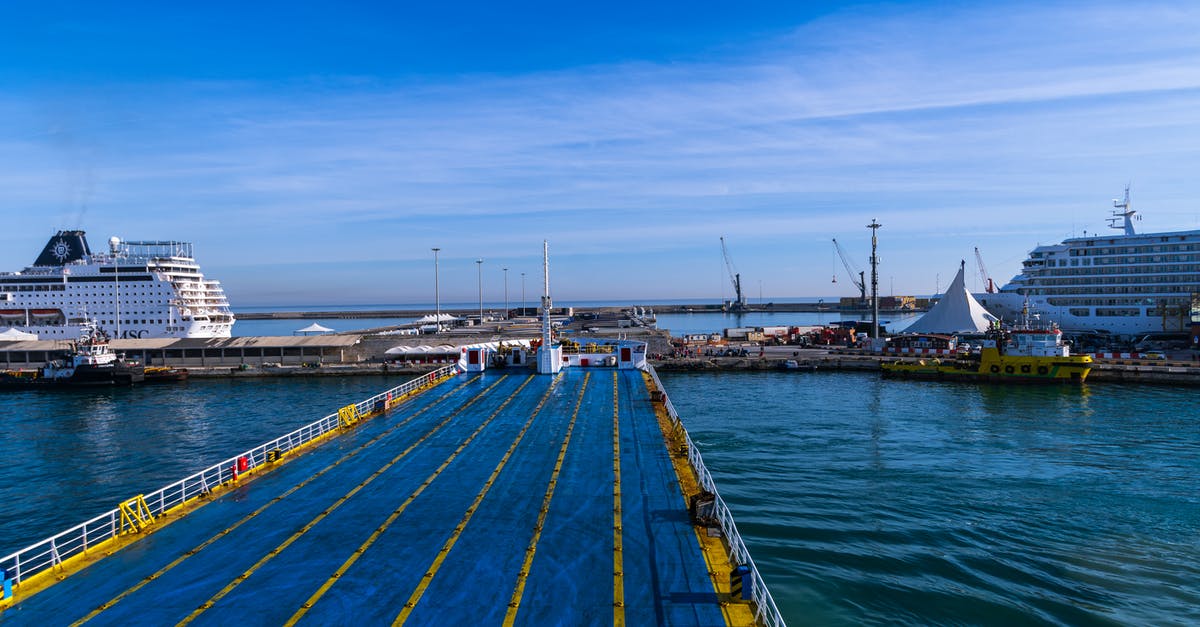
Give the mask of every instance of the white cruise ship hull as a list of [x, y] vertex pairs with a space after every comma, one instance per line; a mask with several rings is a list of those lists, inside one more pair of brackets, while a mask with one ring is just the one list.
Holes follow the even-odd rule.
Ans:
[[60, 231], [51, 239], [33, 265], [19, 272], [0, 273], [0, 332], [11, 328], [38, 335], [39, 339], [77, 339], [83, 324], [92, 322], [112, 338], [229, 338], [235, 319], [218, 281], [206, 279], [192, 256], [191, 243], [168, 241], [123, 241], [112, 237], [107, 252], [93, 254], [82, 231]]
[[1095, 234], [1065, 240], [1058, 244], [1039, 246], [1030, 251], [1021, 271], [997, 293], [976, 295], [976, 299], [993, 314], [1009, 321], [1020, 320], [1027, 305], [1030, 314], [1055, 323], [1067, 331], [1098, 331], [1130, 337], [1159, 332], [1186, 332], [1194, 322], [1200, 322], [1200, 234], [1199, 230], [1153, 233], [1135, 233], [1127, 187], [1125, 197], [1112, 201], [1115, 208], [1109, 226], [1122, 230], [1123, 234]]

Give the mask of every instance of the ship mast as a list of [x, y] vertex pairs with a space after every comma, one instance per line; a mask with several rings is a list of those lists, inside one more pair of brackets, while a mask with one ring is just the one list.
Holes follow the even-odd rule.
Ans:
[[542, 315], [542, 347], [548, 347], [551, 345], [551, 332], [550, 313], [552, 306], [549, 288], [548, 251], [548, 241], [544, 240], [543, 244], [544, 248], [543, 255], [544, 293], [541, 299]]
[[1136, 234], [1133, 225], [1133, 217], [1137, 212], [1134, 210], [1130, 209], [1130, 185], [1126, 184], [1124, 191], [1124, 195], [1123, 199], [1113, 199], [1113, 205], [1115, 209], [1112, 213], [1112, 217], [1108, 218], [1110, 228], [1119, 229], [1123, 229], [1124, 235], [1130, 236]]

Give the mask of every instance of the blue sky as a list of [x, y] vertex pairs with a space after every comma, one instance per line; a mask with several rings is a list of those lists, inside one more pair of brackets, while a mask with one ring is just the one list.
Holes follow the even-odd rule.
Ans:
[[432, 246], [440, 246], [442, 299], [469, 302], [476, 298], [476, 258], [484, 258], [485, 299], [501, 300], [503, 266], [515, 295], [521, 271], [538, 276], [542, 239], [550, 240], [556, 300], [625, 299], [635, 302], [730, 295], [717, 238], [724, 236], [751, 297], [834, 296], [854, 294], [829, 242], [836, 237], [860, 266], [867, 266], [870, 219], [879, 219], [882, 293], [930, 294], [979, 248], [995, 280], [1007, 281], [1032, 246], [1105, 229], [1111, 199], [1129, 182], [1143, 232], [1200, 228], [1200, 7], [1193, 3], [685, 3], [442, 3], [438, 8], [390, 3], [205, 3], [193, 9], [138, 3], [44, 3], [5, 6], [0, 37], [0, 270], [27, 266], [56, 228], [85, 228], [96, 246], [108, 238], [192, 240], [205, 273], [221, 280], [235, 305], [417, 303], [432, 301]]

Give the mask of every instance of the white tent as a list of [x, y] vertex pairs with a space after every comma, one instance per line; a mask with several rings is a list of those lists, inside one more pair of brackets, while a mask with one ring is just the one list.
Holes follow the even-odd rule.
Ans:
[[939, 333], [948, 334], [982, 332], [987, 330], [998, 318], [986, 311], [965, 288], [964, 276], [965, 266], [964, 262], [950, 285], [939, 301], [923, 316], [906, 329], [906, 333]]
[[322, 334], [334, 332], [334, 329], [322, 326], [315, 322], [307, 327], [294, 331], [292, 335], [299, 335]]
[[417, 324], [433, 324], [439, 322], [439, 321], [443, 323], [456, 321], [460, 319], [448, 313], [442, 313], [440, 316], [431, 314], [422, 317], [414, 322]]
[[436, 346], [424, 345], [412, 346], [404, 345], [396, 346], [385, 351], [387, 355], [411, 357], [413, 356], [434, 355], [457, 355], [460, 351], [460, 347], [448, 344], [443, 344]]
[[3, 332], [0, 332], [0, 341], [33, 341], [38, 339], [38, 335], [21, 331], [15, 328], [11, 328]]

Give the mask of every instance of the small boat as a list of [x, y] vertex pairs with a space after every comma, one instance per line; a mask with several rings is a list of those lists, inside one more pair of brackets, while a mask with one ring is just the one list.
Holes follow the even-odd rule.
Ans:
[[1091, 370], [1092, 358], [1087, 355], [1071, 355], [1069, 347], [1062, 342], [1062, 333], [1056, 326], [1042, 328], [1022, 327], [1003, 333], [992, 333], [977, 354], [969, 352], [961, 352], [953, 359], [922, 359], [915, 362], [895, 361], [881, 363], [882, 374], [886, 377], [1031, 383], [1083, 383]]
[[46, 364], [41, 369], [36, 380], [43, 384], [76, 385], [130, 385], [144, 380], [144, 367], [139, 363], [125, 360], [122, 354], [113, 353], [109, 350], [108, 335], [92, 323], [83, 325], [80, 339], [74, 343], [73, 347], [61, 357]]

